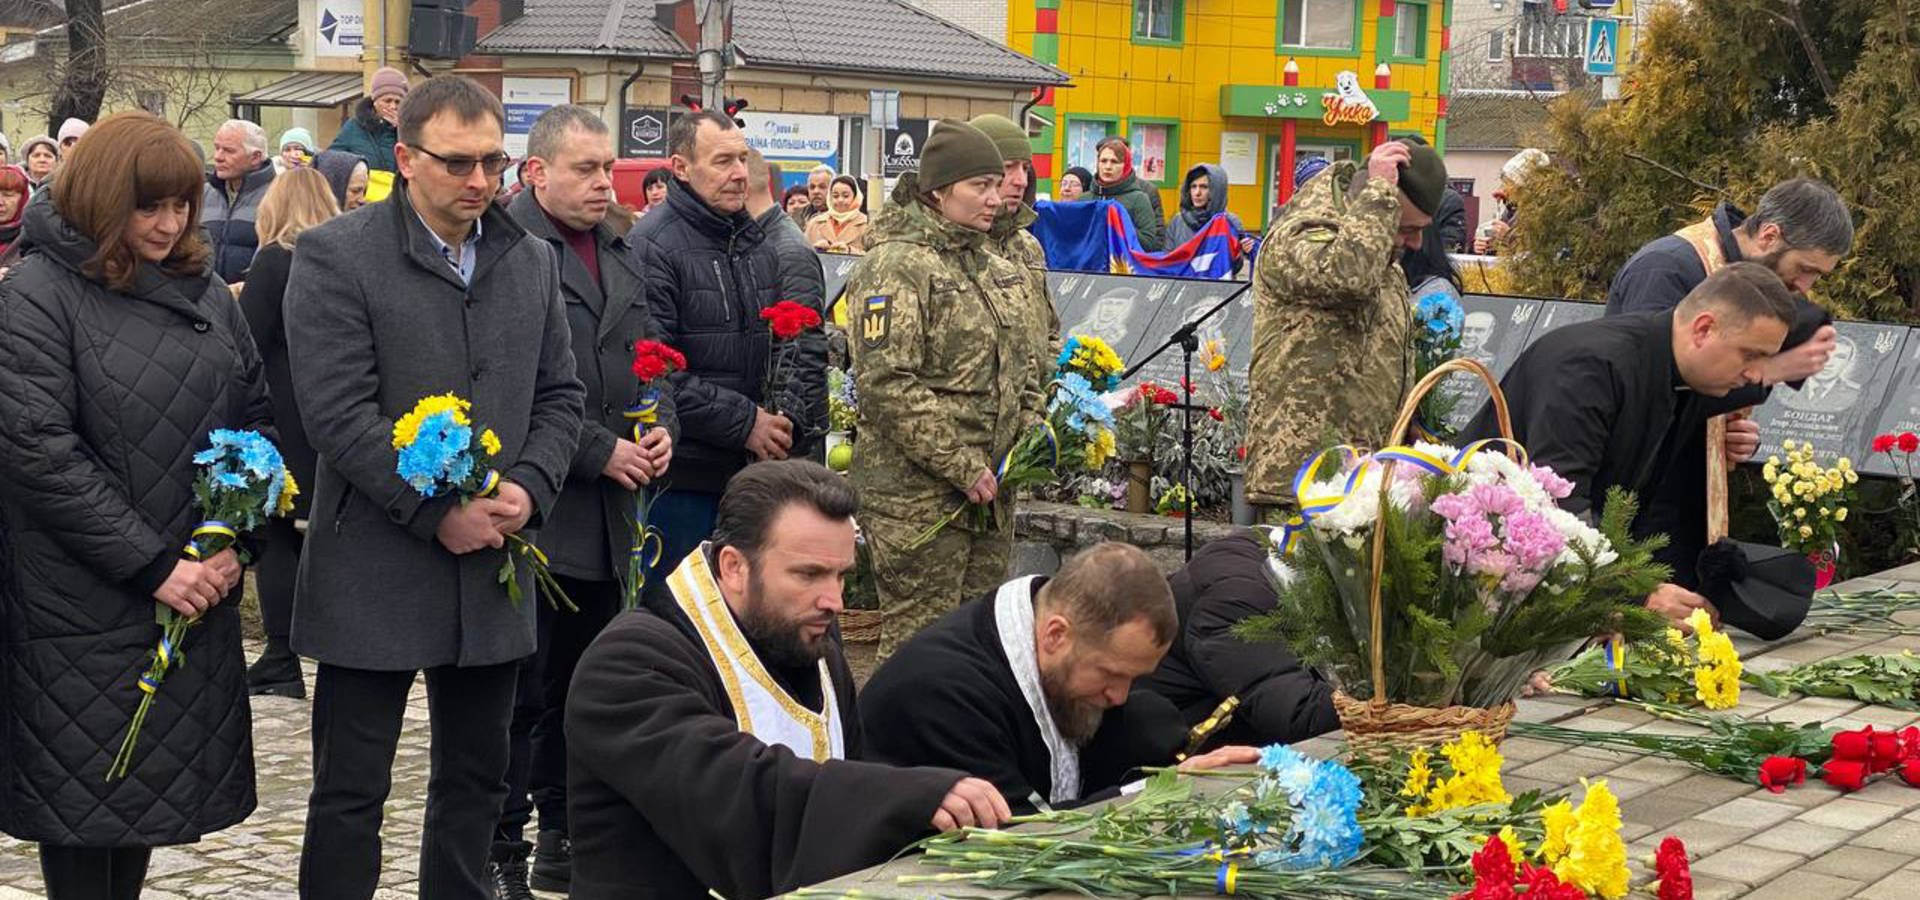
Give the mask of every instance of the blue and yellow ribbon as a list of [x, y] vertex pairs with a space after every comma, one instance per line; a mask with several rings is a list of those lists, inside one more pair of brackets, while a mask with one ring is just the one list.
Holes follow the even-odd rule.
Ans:
[[[1526, 451], [1517, 442], [1503, 438], [1493, 438], [1475, 442], [1459, 449], [1450, 460], [1412, 446], [1392, 446], [1363, 457], [1350, 445], [1341, 445], [1317, 454], [1297, 471], [1293, 481], [1293, 491], [1301, 510], [1282, 526], [1281, 556], [1290, 554], [1299, 537], [1316, 517], [1336, 508], [1354, 493], [1373, 464], [1398, 462], [1411, 465], [1433, 476], [1449, 477], [1463, 472], [1474, 457], [1488, 448], [1503, 445], [1512, 449], [1524, 465], [1527, 460]], [[1315, 485], [1322, 466], [1336, 456], [1353, 465], [1343, 486], [1338, 493], [1309, 495], [1307, 490]]]
[[1223, 895], [1233, 895], [1236, 891], [1237, 886], [1238, 864], [1231, 862], [1220, 864], [1216, 877], [1216, 892]]
[[[1049, 448], [1051, 461], [1048, 468], [1057, 469], [1059, 465], [1059, 441], [1055, 430], [1050, 422], [1044, 421], [1035, 429], [1042, 433], [1046, 439]], [[995, 468], [995, 479], [1004, 479], [1009, 470], [1013, 453], [1017, 451], [1019, 444], [1017, 441], [1015, 447], [1009, 450], [1001, 459]]]
[[1609, 638], [1604, 645], [1604, 659], [1613, 678], [1607, 686], [1610, 693], [1617, 697], [1627, 697], [1627, 648], [1625, 642], [1617, 638]]
[[479, 497], [486, 498], [494, 496], [499, 490], [501, 483], [501, 477], [497, 471], [489, 470], [484, 479], [477, 493]]
[[634, 435], [637, 442], [645, 426], [657, 423], [660, 395], [658, 389], [648, 388], [643, 390], [638, 400], [622, 412], [624, 417], [635, 421]]
[[201, 523], [193, 530], [191, 539], [184, 549], [185, 556], [197, 561], [202, 559], [203, 553], [199, 545], [203, 539], [216, 536], [228, 538], [230, 542], [237, 540], [238, 533], [231, 525], [217, 520], [208, 520]]

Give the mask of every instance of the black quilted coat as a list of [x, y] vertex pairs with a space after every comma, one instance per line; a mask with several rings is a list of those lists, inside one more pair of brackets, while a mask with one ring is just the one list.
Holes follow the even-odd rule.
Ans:
[[[788, 293], [777, 246], [745, 212], [722, 216], [679, 179], [669, 179], [667, 204], [643, 217], [627, 237], [643, 267], [648, 300], [666, 341], [686, 356], [688, 370], [671, 376], [680, 430], [668, 479], [670, 489], [720, 494], [729, 478], [752, 460], [745, 448], [760, 403], [772, 337], [760, 312], [784, 299], [812, 305], [813, 299]], [[773, 403], [794, 421], [793, 458], [807, 455], [818, 434], [824, 434], [826, 342], [823, 330], [813, 329], [799, 337], [788, 393]]]
[[174, 279], [144, 264], [131, 293], [118, 293], [80, 274], [95, 245], [60, 218], [46, 191], [29, 206], [26, 228], [37, 251], [0, 282], [0, 585], [0, 831], [21, 839], [71, 847], [153, 846], [187, 842], [242, 821], [256, 808], [249, 715], [236, 593], [204, 617], [183, 644], [184, 664], [174, 666], [148, 716], [129, 777], [110, 783], [104, 778], [140, 696], [136, 683], [159, 636], [152, 594], [169, 574], [197, 520], [191, 489], [196, 472], [191, 458], [215, 428], [268, 428], [272, 417], [260, 361], [237, 303], [214, 273]]

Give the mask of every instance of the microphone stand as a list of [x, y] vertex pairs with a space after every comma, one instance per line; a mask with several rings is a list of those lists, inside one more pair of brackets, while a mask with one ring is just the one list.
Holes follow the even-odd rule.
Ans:
[[1197, 328], [1238, 298], [1251, 285], [1244, 285], [1239, 289], [1229, 294], [1200, 316], [1182, 325], [1166, 341], [1124, 372], [1122, 381], [1131, 379], [1160, 355], [1177, 346], [1182, 350], [1183, 377], [1181, 382], [1183, 402], [1178, 405], [1182, 412], [1182, 437], [1183, 455], [1181, 473], [1182, 484], [1188, 499], [1189, 507], [1184, 518], [1184, 558], [1190, 562], [1194, 551], [1193, 520], [1197, 505], [1192, 483], [1193, 431], [1193, 414], [1198, 407], [1193, 403], [1192, 376], [1193, 355], [1199, 348]]

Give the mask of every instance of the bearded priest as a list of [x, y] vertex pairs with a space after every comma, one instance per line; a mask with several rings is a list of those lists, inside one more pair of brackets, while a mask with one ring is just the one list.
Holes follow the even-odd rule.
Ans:
[[758, 463], [733, 476], [721, 497], [712, 539], [687, 556], [642, 611], [623, 614], [590, 647], [579, 664], [566, 707], [574, 900], [646, 898], [756, 900], [881, 863], [927, 833], [967, 826], [998, 827], [1010, 814], [1006, 803], [989, 783], [946, 768], [900, 768], [860, 760], [866, 747], [835, 618], [842, 607], [842, 577], [854, 568], [856, 495], [843, 478], [815, 463], [796, 460]]
[[990, 781], [1018, 813], [1079, 806], [1115, 796], [1142, 766], [1175, 766], [1191, 770], [1255, 761], [1257, 750], [1233, 746], [1180, 762], [1190, 736], [1177, 708], [1156, 693], [1131, 690], [1133, 681], [1154, 672], [1179, 628], [1175, 605], [1165, 577], [1141, 549], [1111, 541], [1089, 549], [1066, 562], [1055, 577], [1023, 576], [958, 609], [913, 637], [873, 675], [860, 699], [872, 758], [901, 765], [932, 765], [962, 770]]

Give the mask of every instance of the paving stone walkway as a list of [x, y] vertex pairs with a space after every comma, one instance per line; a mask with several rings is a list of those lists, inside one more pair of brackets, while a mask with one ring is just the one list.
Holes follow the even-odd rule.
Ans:
[[[1566, 788], [1584, 778], [1604, 776], [1621, 800], [1630, 857], [1645, 861], [1665, 834], [1681, 836], [1693, 854], [1697, 900], [1913, 900], [1920, 897], [1920, 790], [1886, 779], [1846, 796], [1816, 780], [1778, 795], [1662, 760], [1524, 739], [1504, 742], [1508, 790]], [[152, 900], [217, 897], [244, 900], [294, 897], [310, 770], [309, 702], [264, 696], [253, 703], [259, 809], [247, 822], [192, 845], [156, 850], [145, 897]], [[416, 896], [417, 860], [427, 772], [427, 717], [423, 685], [417, 684], [410, 700], [384, 832], [388, 858], [377, 900], [409, 900]], [[1903, 727], [1920, 722], [1916, 714], [1849, 701], [1817, 698], [1770, 698], [1750, 689], [1743, 691], [1739, 713], [1795, 722], [1819, 721], [1840, 727]], [[1920, 637], [1802, 637], [1772, 644], [1735, 638], [1747, 666], [1762, 671], [1833, 656], [1920, 649]], [[1602, 701], [1553, 698], [1521, 701], [1521, 718], [1579, 727], [1682, 733], [1696, 730]], [[43, 897], [35, 848], [0, 836], [0, 900]], [[1854, 591], [1886, 587], [1920, 591], [1920, 564], [1841, 585]], [[865, 890], [899, 894], [889, 879], [860, 884]], [[1322, 738], [1310, 744], [1326, 751], [1336, 746]]]

